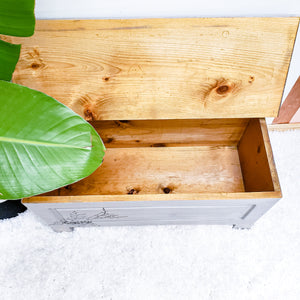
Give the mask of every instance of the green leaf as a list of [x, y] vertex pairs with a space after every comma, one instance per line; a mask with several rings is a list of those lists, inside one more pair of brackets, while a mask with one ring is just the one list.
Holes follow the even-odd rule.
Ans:
[[87, 176], [97, 169], [103, 159], [105, 148], [101, 139], [93, 127], [81, 117], [65, 106], [49, 96], [42, 93], [10, 82], [0, 81], [0, 104], [1, 108], [0, 127], [0, 199], [17, 199], [43, 193], [75, 182]]
[[14, 36], [20, 36], [25, 37], [33, 35], [34, 31], [35, 23], [34, 9], [35, 1], [33, 0], [0, 0], [0, 33], [2, 34]]
[[3, 80], [10, 81], [16, 65], [18, 61], [20, 53], [21, 45], [11, 44], [4, 41], [0, 40], [0, 80]]

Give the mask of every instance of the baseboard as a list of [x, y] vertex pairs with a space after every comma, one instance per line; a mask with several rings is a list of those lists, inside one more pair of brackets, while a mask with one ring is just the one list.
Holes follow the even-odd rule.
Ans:
[[278, 131], [293, 130], [300, 129], [300, 123], [289, 123], [287, 124], [272, 124], [268, 125], [268, 129], [272, 131]]

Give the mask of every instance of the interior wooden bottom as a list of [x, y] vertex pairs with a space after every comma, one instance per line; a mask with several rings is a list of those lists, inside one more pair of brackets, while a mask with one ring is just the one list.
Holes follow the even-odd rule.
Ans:
[[76, 183], [48, 193], [47, 196], [106, 195], [183, 194], [256, 192], [267, 191], [274, 191], [274, 185], [262, 131], [266, 126], [264, 120], [254, 119], [217, 119], [215, 120], [193, 120], [135, 121], [105, 121], [98, 123], [95, 127], [106, 144], [107, 149], [103, 164], [91, 175]]
[[243, 181], [238, 154], [237, 147], [199, 146], [187, 147], [148, 148], [144, 147], [136, 148], [108, 148], [102, 166], [88, 178], [70, 186], [60, 189], [60, 195], [72, 195], [70, 194], [83, 195], [146, 194], [169, 193], [190, 193], [213, 192], [239, 192], [244, 191]]

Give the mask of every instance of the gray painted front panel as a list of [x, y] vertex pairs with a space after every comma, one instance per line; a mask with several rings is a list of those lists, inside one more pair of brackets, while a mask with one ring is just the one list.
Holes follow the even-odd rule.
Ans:
[[161, 201], [122, 201], [74, 203], [49, 203], [27, 204], [25, 205], [43, 219], [46, 224], [50, 225], [57, 231], [67, 230], [71, 227], [102, 226], [146, 225], [199, 224], [220, 224], [237, 225], [241, 227], [249, 227], [272, 206], [279, 200], [277, 199], [239, 199], [235, 200], [183, 200]]

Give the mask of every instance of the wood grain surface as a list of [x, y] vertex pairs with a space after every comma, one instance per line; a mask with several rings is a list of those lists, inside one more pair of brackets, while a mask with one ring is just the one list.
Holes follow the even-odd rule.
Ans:
[[232, 200], [251, 199], [249, 200], [257, 199], [259, 204], [260, 199], [270, 199], [281, 198], [282, 196], [281, 192], [277, 191], [267, 192], [247, 192], [225, 193], [194, 193], [178, 194], [174, 193], [164, 194], [155, 194], [151, 195], [147, 194], [105, 195], [85, 195], [59, 196], [57, 191], [37, 196], [22, 199], [22, 203], [30, 203], [34, 204], [43, 203], [85, 203], [88, 205], [89, 202], [98, 202], [125, 201], [148, 201], [189, 200]]
[[300, 108], [300, 76], [299, 76], [293, 87], [285, 100], [280, 108], [278, 117], [273, 120], [272, 124], [280, 124], [289, 123]]
[[90, 176], [76, 183], [40, 196], [36, 202], [33, 198], [27, 199], [28, 203], [35, 203], [46, 201], [57, 202], [60, 197], [62, 202], [83, 201], [125, 201], [160, 200], [227, 199], [252, 198], [281, 198], [281, 192], [268, 135], [265, 119], [216, 119], [204, 120], [169, 120], [109, 121], [92, 121], [98, 132], [102, 132], [105, 138], [107, 149], [103, 164]]
[[274, 162], [265, 120], [256, 119], [252, 119], [249, 123], [238, 145], [238, 149], [241, 167], [243, 176], [245, 191], [249, 192], [270, 191], [280, 191], [280, 186]]
[[200, 146], [192, 147], [164, 147], [154, 148], [150, 147], [128, 148], [108, 148], [105, 157], [103, 164], [90, 176], [74, 184], [64, 187], [47, 195], [58, 195], [62, 196], [81, 195], [97, 195], [168, 194], [218, 192], [240, 192], [244, 191], [243, 183], [238, 154], [236, 147]]
[[259, 119], [259, 123], [261, 132], [262, 133], [263, 141], [266, 152], [267, 158], [272, 180], [274, 191], [276, 191], [281, 192], [281, 188], [278, 175], [277, 172], [275, 163], [273, 153], [269, 136], [267, 124], [265, 119]]
[[191, 119], [185, 120], [141, 120], [93, 121], [91, 123], [103, 140], [107, 148], [126, 147], [161, 147], [184, 146], [208, 145], [229, 146], [236, 146], [242, 135], [250, 119], [237, 119], [201, 119], [195, 120]]
[[290, 123], [286, 124], [270, 124], [266, 127], [268, 127], [268, 130], [274, 131], [278, 131], [295, 130], [300, 130], [300, 123]]
[[7, 41], [22, 44], [21, 57], [13, 77], [13, 81], [47, 93], [68, 106], [87, 120], [183, 119], [202, 118], [273, 117], [277, 115], [298, 25], [299, 18], [218, 18], [107, 20], [37, 20], [35, 35], [30, 38], [1, 37]]

